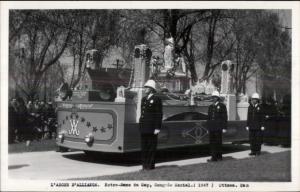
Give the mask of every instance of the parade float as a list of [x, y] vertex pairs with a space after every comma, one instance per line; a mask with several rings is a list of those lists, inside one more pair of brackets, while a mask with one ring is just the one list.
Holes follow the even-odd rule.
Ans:
[[[57, 118], [58, 126], [56, 144], [63, 149], [73, 149], [82, 150], [87, 153], [92, 152], [103, 152], [124, 153], [140, 150], [140, 144], [139, 119], [141, 111], [141, 100], [144, 94], [143, 89], [144, 83], [150, 78], [154, 78], [158, 83], [160, 88], [158, 94], [163, 102], [163, 121], [161, 131], [158, 136], [158, 149], [208, 144], [208, 131], [206, 124], [208, 106], [212, 103], [211, 94], [216, 88], [210, 82], [198, 87], [200, 91], [190, 83], [190, 74], [183, 64], [180, 66], [164, 62], [160, 64], [157, 62], [157, 58], [152, 56], [152, 52], [147, 45], [139, 45], [135, 47], [133, 55], [133, 64], [131, 69], [102, 68], [99, 63], [99, 54], [97, 50], [91, 50], [86, 53], [86, 69], [79, 84], [71, 91], [66, 88], [61, 90], [60, 99], [57, 100]], [[226, 104], [228, 112], [228, 128], [227, 132], [223, 134], [223, 142], [232, 142], [244, 140], [248, 139], [248, 133], [245, 129], [248, 104], [247, 97], [237, 97], [232, 88], [233, 81], [232, 74], [234, 71], [234, 65], [229, 61], [224, 61], [221, 65], [222, 72], [221, 77], [221, 95], [224, 103]]]

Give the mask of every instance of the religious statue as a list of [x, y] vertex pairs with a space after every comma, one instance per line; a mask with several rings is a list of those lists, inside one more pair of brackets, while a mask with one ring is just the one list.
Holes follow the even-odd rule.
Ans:
[[175, 66], [177, 75], [184, 76], [186, 75], [186, 64], [184, 60], [184, 59], [180, 53], [176, 53], [175, 56]]
[[164, 52], [164, 71], [167, 71], [173, 68], [174, 66], [174, 39], [171, 37], [166, 39], [166, 44]]

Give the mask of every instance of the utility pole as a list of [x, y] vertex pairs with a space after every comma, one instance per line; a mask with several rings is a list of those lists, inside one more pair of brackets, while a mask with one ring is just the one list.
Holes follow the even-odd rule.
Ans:
[[257, 79], [258, 81], [257, 74], [257, 70], [255, 74], [257, 75], [256, 76], [255, 86], [255, 90], [257, 93]]
[[44, 102], [46, 103], [47, 96], [46, 95], [47, 87], [46, 89], [47, 83], [47, 71], [45, 71], [44, 78]]
[[117, 70], [123, 66], [125, 64], [121, 64], [120, 60], [118, 59], [116, 59], [116, 63], [111, 65], [117, 66], [116, 67]]

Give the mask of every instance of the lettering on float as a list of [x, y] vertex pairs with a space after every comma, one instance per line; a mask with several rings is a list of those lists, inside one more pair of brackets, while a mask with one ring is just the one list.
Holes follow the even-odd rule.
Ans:
[[88, 109], [93, 108], [93, 104], [77, 104], [76, 107], [80, 109]]
[[76, 105], [72, 104], [64, 103], [60, 106], [63, 108], [69, 109], [72, 108], [84, 109], [88, 109], [93, 108], [94, 105], [92, 104], [78, 104]]
[[63, 107], [61, 108], [67, 108], [68, 109], [73, 107], [73, 104], [62, 103], [64, 104], [60, 105]]

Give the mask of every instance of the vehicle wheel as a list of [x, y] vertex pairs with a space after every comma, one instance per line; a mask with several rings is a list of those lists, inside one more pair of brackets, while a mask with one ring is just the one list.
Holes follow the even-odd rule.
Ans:
[[58, 148], [57, 146], [57, 152], [68, 152], [70, 150], [68, 148], [59, 146]]
[[93, 157], [97, 157], [97, 152], [91, 151], [84, 151], [84, 152], [87, 156], [95, 158]]

